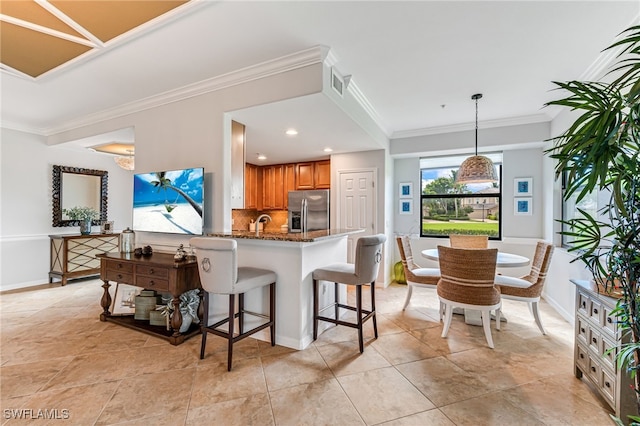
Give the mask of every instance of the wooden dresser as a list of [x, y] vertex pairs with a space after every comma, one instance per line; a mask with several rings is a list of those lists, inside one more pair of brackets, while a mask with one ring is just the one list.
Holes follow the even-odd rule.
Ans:
[[[132, 254], [118, 253], [106, 253], [98, 255], [100, 263], [100, 276], [104, 283], [102, 287], [104, 291], [101, 300], [103, 311], [100, 316], [101, 321], [108, 321], [168, 340], [171, 344], [176, 345], [183, 343], [185, 339], [199, 333], [199, 326], [193, 325], [185, 334], [178, 332], [183, 322], [179, 307], [179, 298], [181, 294], [189, 290], [201, 288], [198, 269], [196, 261], [174, 261], [174, 254], [155, 252], [147, 257], [143, 256], [137, 257]], [[164, 326], [150, 325], [148, 321], [136, 320], [133, 315], [114, 316], [110, 311], [112, 299], [109, 291], [110, 281], [121, 283], [158, 291], [171, 293], [173, 297], [174, 313], [171, 320], [171, 330], [167, 330]], [[202, 319], [202, 311], [198, 316]], [[200, 312], [203, 304], [200, 303]]]
[[617, 303], [617, 299], [599, 294], [594, 284], [585, 280], [570, 280], [576, 287], [575, 347], [574, 354], [574, 367], [576, 377], [588, 380], [624, 423], [628, 423], [628, 415], [637, 415], [637, 408], [635, 395], [632, 388], [633, 382], [628, 372], [618, 368], [616, 358], [622, 344], [628, 343], [630, 339], [619, 330], [616, 321], [616, 317], [611, 314]]
[[50, 239], [50, 262], [49, 283], [52, 283], [53, 278], [60, 278], [62, 285], [66, 284], [68, 279], [96, 275], [100, 274], [100, 261], [95, 256], [99, 254], [107, 252], [118, 251], [119, 247], [119, 233], [111, 233], [113, 234], [63, 235], [49, 235]]

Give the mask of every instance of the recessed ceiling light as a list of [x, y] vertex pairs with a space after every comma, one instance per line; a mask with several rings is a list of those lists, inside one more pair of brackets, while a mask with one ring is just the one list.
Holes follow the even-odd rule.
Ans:
[[329, 147], [325, 147], [327, 148], [324, 148], [324, 152], [332, 152], [333, 150], [333, 149]]
[[258, 160], [262, 160], [262, 161], [267, 159], [267, 157], [263, 154], [257, 154], [257, 158]]
[[287, 130], [286, 131], [285, 133], [290, 136], [293, 136], [298, 134], [298, 131], [295, 129], [292, 128]]

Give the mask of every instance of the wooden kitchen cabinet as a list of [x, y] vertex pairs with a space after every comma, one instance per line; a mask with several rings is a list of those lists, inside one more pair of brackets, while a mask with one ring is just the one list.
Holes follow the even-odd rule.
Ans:
[[331, 171], [330, 160], [321, 161], [315, 162], [315, 171], [314, 180], [315, 184], [314, 189], [330, 189], [331, 183]]
[[246, 163], [245, 168], [245, 202], [244, 209], [258, 209], [258, 179], [259, 167], [250, 163]]
[[304, 190], [315, 189], [315, 162], [306, 162], [304, 163], [296, 163], [296, 190]]
[[270, 166], [262, 166], [263, 191], [262, 194], [263, 196], [262, 209], [284, 209], [284, 165], [274, 165]]
[[295, 168], [295, 164], [284, 164], [284, 195], [283, 193], [284, 200], [284, 209], [288, 209], [288, 192], [296, 190], [296, 181]]

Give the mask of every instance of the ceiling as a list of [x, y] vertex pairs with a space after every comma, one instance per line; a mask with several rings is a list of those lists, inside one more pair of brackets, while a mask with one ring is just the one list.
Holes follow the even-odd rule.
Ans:
[[[258, 64], [318, 46], [328, 46], [341, 74], [351, 76], [351, 85], [360, 91], [381, 130], [390, 138], [474, 128], [475, 108], [471, 94], [484, 93], [479, 105], [480, 127], [548, 121], [558, 112], [542, 105], [560, 95], [553, 91], [552, 81], [598, 78], [611, 57], [601, 53], [625, 27], [640, 22], [640, 1], [630, 1], [374, 1], [258, 2], [193, 0], [177, 6], [150, 22], [111, 39], [102, 35], [102, 46], [36, 77], [26, 77], [2, 70], [0, 85], [2, 126], [49, 135], [101, 118], [120, 115], [122, 107]], [[319, 94], [230, 113], [233, 118], [247, 125], [248, 157], [260, 152], [283, 161], [325, 156], [320, 150], [328, 145], [338, 152], [371, 149], [371, 138], [323, 95]], [[62, 11], [71, 4], [81, 4], [86, 20], [111, 21], [92, 1], [48, 1]], [[300, 125], [300, 134], [292, 139], [283, 134], [285, 128]], [[9, 24], [3, 16], [0, 35], [4, 35]], [[2, 63], [9, 42], [2, 37]], [[38, 42], [36, 48], [55, 49], [47, 42]], [[91, 143], [131, 142], [111, 139]], [[2, 15], [11, 2], [1, 1]], [[142, 3], [146, 2], [97, 2], [100, 3]]]

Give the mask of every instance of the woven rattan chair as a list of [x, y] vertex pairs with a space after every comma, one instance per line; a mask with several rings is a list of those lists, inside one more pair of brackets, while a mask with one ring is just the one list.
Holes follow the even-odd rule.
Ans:
[[[545, 282], [547, 273], [551, 260], [554, 248], [553, 244], [546, 242], [538, 242], [535, 251], [530, 272], [525, 276], [518, 278], [501, 275], [496, 276], [495, 284], [499, 287], [502, 299], [508, 299], [520, 301], [528, 303], [537, 325], [543, 335], [546, 334], [540, 319], [538, 305]], [[529, 285], [526, 289], [524, 285]]]
[[468, 235], [450, 234], [449, 237], [450, 243], [450, 247], [459, 248], [480, 249], [484, 249], [488, 248], [488, 235]]
[[[383, 234], [360, 237], [356, 244], [355, 263], [338, 263], [315, 269], [312, 274], [313, 283], [314, 317], [313, 336], [314, 342], [317, 338], [318, 330], [318, 321], [320, 320], [357, 329], [360, 354], [364, 351], [363, 334], [363, 323], [372, 318], [373, 323], [374, 337], [378, 338], [375, 301], [375, 280], [378, 274], [380, 262], [382, 261], [382, 249], [387, 237]], [[335, 304], [319, 308], [319, 281], [328, 281], [334, 283]], [[354, 285], [356, 289], [356, 307], [338, 302], [338, 284]], [[362, 309], [362, 289], [363, 285], [369, 285], [371, 297], [371, 310]], [[356, 322], [347, 322], [340, 319], [339, 308], [355, 311], [356, 315]], [[333, 306], [335, 318], [323, 316], [321, 312]]]
[[[404, 304], [402, 309], [405, 310], [409, 303], [412, 296], [413, 288], [416, 287], [430, 288], [435, 289], [440, 278], [440, 270], [437, 268], [422, 268], [415, 263], [413, 259], [412, 252], [410, 244], [410, 240], [408, 236], [401, 236], [396, 238], [400, 254], [405, 276], [407, 283], [407, 292]], [[443, 310], [444, 306], [441, 302], [440, 307], [440, 321], [443, 317]]]
[[491, 311], [496, 310], [496, 328], [500, 330], [501, 300], [499, 291], [494, 284], [496, 268], [497, 249], [463, 249], [438, 246], [441, 277], [437, 287], [437, 292], [441, 301], [445, 306], [445, 318], [442, 337], [446, 337], [450, 327], [452, 319], [453, 307], [468, 309], [480, 310], [484, 332], [489, 347], [494, 348], [490, 327]]

